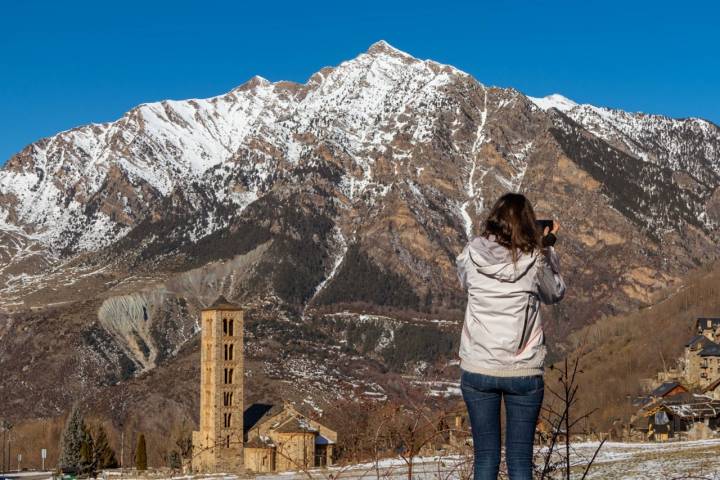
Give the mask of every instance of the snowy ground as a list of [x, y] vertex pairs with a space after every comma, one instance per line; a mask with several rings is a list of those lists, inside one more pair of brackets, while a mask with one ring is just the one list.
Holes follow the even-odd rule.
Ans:
[[[606, 443], [600, 453], [587, 478], [609, 480], [630, 479], [634, 480], [657, 479], [678, 479], [687, 478], [720, 480], [720, 439], [696, 441], [659, 443]], [[585, 463], [597, 447], [598, 443], [578, 444], [576, 456], [578, 463]]]
[[[720, 480], [720, 439], [702, 441], [661, 443], [605, 443], [590, 472], [586, 478], [598, 480], [637, 480], [682, 479], [686, 478], [716, 480]], [[452, 457], [450, 458], [422, 458], [416, 460], [413, 478], [425, 480], [455, 480], [464, 478], [470, 466], [468, 459]], [[344, 469], [336, 469], [312, 474], [314, 478], [352, 479], [371, 478], [399, 479], [407, 477], [407, 469], [402, 460], [385, 460], [380, 464], [379, 475], [373, 464], [359, 465]], [[575, 445], [572, 455], [573, 479], [580, 479], [584, 469], [599, 443], [584, 443]], [[307, 474], [288, 473], [262, 476], [257, 478], [264, 480], [284, 480], [309, 479]]]
[[[678, 480], [685, 479], [720, 480], [720, 439], [697, 441], [660, 443], [606, 443], [597, 458], [587, 478], [597, 480]], [[401, 459], [384, 459], [377, 466], [372, 463], [312, 471], [306, 473], [294, 472], [257, 476], [255, 480], [346, 479], [407, 479], [407, 467]], [[472, 459], [461, 457], [425, 457], [415, 459], [413, 479], [422, 480], [459, 480], [469, 478]], [[581, 478], [585, 466], [597, 447], [597, 443], [575, 444], [571, 457], [573, 465], [573, 479], [577, 480]], [[236, 475], [207, 475], [203, 476], [175, 476], [173, 480], [240, 480]], [[22, 472], [20, 480], [36, 480], [50, 476], [38, 476], [37, 472]], [[120, 472], [107, 472], [111, 475], [100, 474], [98, 478], [117, 480]], [[138, 478], [157, 480], [168, 478], [157, 474], [151, 474]], [[137, 478], [127, 471], [121, 479], [130, 480]]]

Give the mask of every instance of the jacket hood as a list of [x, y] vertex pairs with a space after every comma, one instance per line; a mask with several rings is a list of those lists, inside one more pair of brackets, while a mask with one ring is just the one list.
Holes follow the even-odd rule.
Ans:
[[523, 253], [519, 255], [516, 262], [513, 262], [510, 250], [494, 241], [494, 236], [491, 235], [489, 239], [482, 236], [475, 237], [470, 243], [469, 248], [469, 253], [472, 264], [477, 271], [482, 274], [500, 281], [509, 282], [514, 282], [524, 276], [537, 259], [536, 255]]

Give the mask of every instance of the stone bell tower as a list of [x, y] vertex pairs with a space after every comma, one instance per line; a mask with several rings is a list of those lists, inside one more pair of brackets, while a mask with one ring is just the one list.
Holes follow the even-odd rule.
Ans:
[[211, 306], [202, 310], [201, 317], [200, 428], [192, 433], [193, 449], [192, 470], [198, 472], [229, 472], [236, 473], [243, 471], [243, 414], [244, 410], [243, 393], [244, 370], [243, 351], [243, 311], [237, 306], [230, 303], [221, 295]]

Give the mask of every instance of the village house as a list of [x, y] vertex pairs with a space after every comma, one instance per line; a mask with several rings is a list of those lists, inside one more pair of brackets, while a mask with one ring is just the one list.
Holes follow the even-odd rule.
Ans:
[[696, 319], [696, 334], [703, 335], [713, 342], [717, 342], [720, 338], [720, 317], [700, 317]]
[[685, 345], [683, 378], [688, 385], [704, 388], [720, 377], [720, 344], [716, 343], [720, 336], [720, 317], [703, 317], [696, 320], [696, 335]]
[[701, 317], [696, 319], [695, 334], [685, 346], [685, 351], [680, 363], [681, 368], [672, 372], [676, 375], [658, 375], [658, 379], [666, 380], [650, 392], [633, 399], [633, 405], [640, 408], [633, 421], [635, 430], [641, 432], [646, 440], [664, 441], [679, 436], [697, 438], [706, 438], [714, 435], [720, 424], [720, 343], [720, 317]]
[[201, 312], [200, 419], [199, 430], [192, 433], [193, 454], [191, 469], [199, 473], [215, 473], [270, 472], [321, 467], [333, 464], [337, 433], [302, 414], [289, 404], [280, 406], [254, 404], [244, 410], [244, 319], [242, 310], [222, 297]]
[[694, 431], [698, 438], [710, 436], [718, 427], [720, 423], [720, 401], [707, 396], [689, 393], [681, 393], [676, 395], [660, 398], [642, 408], [639, 412], [634, 422], [635, 428], [643, 433], [646, 440], [655, 441], [665, 441], [678, 437], [687, 438], [690, 432]]

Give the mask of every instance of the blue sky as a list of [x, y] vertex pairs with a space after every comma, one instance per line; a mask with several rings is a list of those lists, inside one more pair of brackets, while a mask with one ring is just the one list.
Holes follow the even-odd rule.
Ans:
[[206, 97], [226, 92], [257, 74], [272, 80], [304, 81], [316, 70], [354, 57], [380, 38], [417, 57], [452, 64], [487, 84], [513, 87], [536, 97], [558, 92], [576, 101], [679, 117], [698, 116], [720, 123], [720, 9], [715, 2], [677, 2], [624, 0], [488, 1], [401, 2], [366, 0], [362, 2], [253, 2], [126, 0], [122, 2], [34, 1], [4, 3], [0, 26], [0, 164], [31, 141], [86, 123], [114, 120], [139, 103], [158, 100]]

